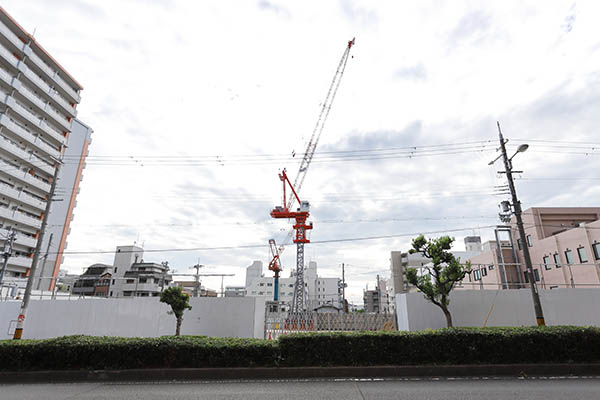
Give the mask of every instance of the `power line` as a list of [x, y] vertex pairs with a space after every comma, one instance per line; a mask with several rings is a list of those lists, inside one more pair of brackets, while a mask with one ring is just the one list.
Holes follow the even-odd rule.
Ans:
[[[496, 227], [494, 225], [470, 227], [461, 228], [440, 230], [434, 231], [405, 233], [385, 235], [350, 238], [334, 239], [315, 241], [309, 242], [313, 244], [342, 243], [344, 242], [363, 241], [396, 238], [426, 234], [444, 233], [466, 231], [476, 229]], [[246, 245], [240, 245], [205, 247], [177, 248], [153, 249], [144, 249], [144, 253], [176, 252], [199, 251], [233, 250], [240, 249], [263, 248], [268, 248], [268, 244], [250, 244]], [[105, 250], [91, 251], [74, 251], [50, 252], [49, 254], [77, 255], [88, 254], [114, 254], [116, 250]], [[135, 251], [129, 251], [125, 251], [121, 250], [121, 253], [131, 253]]]

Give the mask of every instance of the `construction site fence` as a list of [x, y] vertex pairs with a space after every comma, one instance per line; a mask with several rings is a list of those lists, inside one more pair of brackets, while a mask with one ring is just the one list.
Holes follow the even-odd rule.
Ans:
[[381, 331], [385, 330], [390, 331], [397, 330], [396, 313], [359, 313], [355, 312], [349, 313], [333, 313], [303, 312], [299, 313], [277, 312], [266, 312], [265, 317], [265, 339], [277, 339], [279, 336], [292, 333], [313, 332], [340, 332], [363, 331]]

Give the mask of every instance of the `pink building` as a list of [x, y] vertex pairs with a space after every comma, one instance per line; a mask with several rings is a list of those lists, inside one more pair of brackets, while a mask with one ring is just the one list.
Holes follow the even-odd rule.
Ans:
[[[573, 208], [543, 207], [524, 210], [523, 217], [527, 245], [529, 249], [534, 271], [534, 275], [539, 287], [543, 289], [566, 288], [591, 288], [600, 287], [600, 207], [588, 208]], [[509, 226], [505, 228], [505, 237], [497, 233], [498, 240], [484, 243], [482, 254], [471, 258], [472, 272], [464, 281], [460, 288], [467, 289], [528, 288], [528, 278], [524, 272], [525, 267], [522, 249], [524, 244], [520, 240], [514, 217]], [[499, 243], [503, 252], [497, 251]]]

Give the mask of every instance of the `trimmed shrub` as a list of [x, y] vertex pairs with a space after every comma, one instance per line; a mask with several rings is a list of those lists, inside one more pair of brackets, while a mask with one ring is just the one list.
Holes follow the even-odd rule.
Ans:
[[600, 328], [588, 327], [556, 326], [552, 327], [490, 328], [451, 328], [432, 331], [408, 332], [367, 332], [349, 333], [295, 334], [282, 337], [279, 342], [281, 365], [329, 366], [338, 365], [348, 366], [430, 364], [470, 364], [545, 363], [600, 362]]
[[147, 338], [100, 337], [84, 336], [67, 336], [55, 339], [37, 340], [0, 341], [0, 358], [4, 361], [0, 365], [0, 369], [13, 370], [120, 369], [147, 368], [181, 368], [274, 366], [278, 358], [277, 343], [255, 339], [217, 338], [194, 336]]
[[54, 370], [87, 369], [91, 370], [149, 368], [177, 368], [311, 366], [359, 366], [384, 365], [548, 363], [600, 362], [600, 328], [557, 326], [553, 327], [491, 328], [455, 328], [416, 332], [309, 333], [286, 335], [275, 341], [254, 339], [218, 338], [199, 336], [140, 338], [73, 336], [42, 340], [0, 341], [0, 370]]

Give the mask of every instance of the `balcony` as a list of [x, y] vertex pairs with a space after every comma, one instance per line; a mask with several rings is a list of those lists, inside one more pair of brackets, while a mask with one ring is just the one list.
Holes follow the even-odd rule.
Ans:
[[81, 99], [79, 94], [64, 80], [60, 77], [59, 73], [51, 68], [39, 57], [35, 53], [31, 53], [29, 57], [40, 70], [42, 71], [60, 87], [71, 100], [75, 103], [79, 103]]
[[22, 138], [27, 141], [30, 145], [56, 159], [60, 158], [60, 152], [52, 147], [41, 140], [39, 136], [35, 136], [14, 122], [10, 120], [10, 118], [5, 115], [0, 115], [0, 125], [4, 126], [8, 130], [15, 135]]
[[[24, 257], [10, 257], [8, 260], [8, 264], [9, 266], [13, 266], [20, 267], [26, 269], [31, 268], [32, 262], [32, 258]], [[21, 271], [24, 272], [26, 271]]]
[[62, 126], [66, 130], [70, 130], [71, 125], [64, 116], [56, 111], [48, 104], [43, 100], [21, 84], [16, 84], [19, 93], [35, 106], [48, 117], [54, 121], [58, 125]]
[[[136, 290], [139, 292], [159, 292], [160, 290], [160, 284], [150, 283], [139, 283], [136, 289], [136, 283], [125, 283], [121, 286], [123, 291], [128, 291], [135, 292]], [[167, 286], [165, 283], [165, 287]]]
[[0, 136], [0, 148], [10, 154], [25, 161], [30, 167], [39, 169], [45, 172], [49, 175], [54, 175], [54, 168], [50, 165], [38, 158], [32, 154], [22, 149], [17, 145], [6, 139]]
[[0, 182], [0, 192], [5, 196], [9, 197], [14, 200], [20, 201], [22, 203], [38, 209], [38, 210], [43, 211], [46, 209], [46, 203], [45, 203], [37, 198], [29, 195], [21, 190], [19, 190], [9, 185]]
[[0, 68], [0, 80], [4, 81], [7, 85], [12, 86], [13, 78], [9, 73], [4, 70], [5, 69]]
[[0, 193], [3, 195], [35, 208], [41, 211], [45, 211], [45, 202], [40, 200], [35, 197], [31, 196], [24, 192], [4, 183], [0, 183]]
[[18, 65], [19, 61], [11, 52], [4, 47], [4, 46], [0, 45], [0, 56], [5, 59], [8, 63], [16, 69], [18, 69]]
[[15, 244], [31, 248], [35, 248], [38, 240], [32, 237], [21, 234], [18, 233], [15, 240]]
[[28, 185], [33, 186], [42, 191], [46, 193], [50, 193], [50, 184], [47, 183], [33, 176], [27, 172], [22, 170], [3, 160], [0, 160], [0, 172], [10, 176]]
[[61, 144], [64, 144], [66, 140], [65, 137], [52, 128], [44, 121], [26, 108], [16, 102], [11, 96], [7, 96], [6, 103], [10, 107], [15, 111], [21, 116], [32, 124], [32, 125], [37, 127], [43, 132], [50, 136]]
[[0, 218], [17, 222], [27, 226], [32, 227], [36, 229], [41, 229], [41, 220], [36, 218], [30, 217], [16, 210], [10, 210], [4, 207], [0, 207]]
[[17, 35], [12, 32], [7, 26], [0, 22], [0, 33], [10, 41], [16, 48], [21, 50], [22, 51], [24, 50], [23, 49], [26, 45], [19, 39]]

